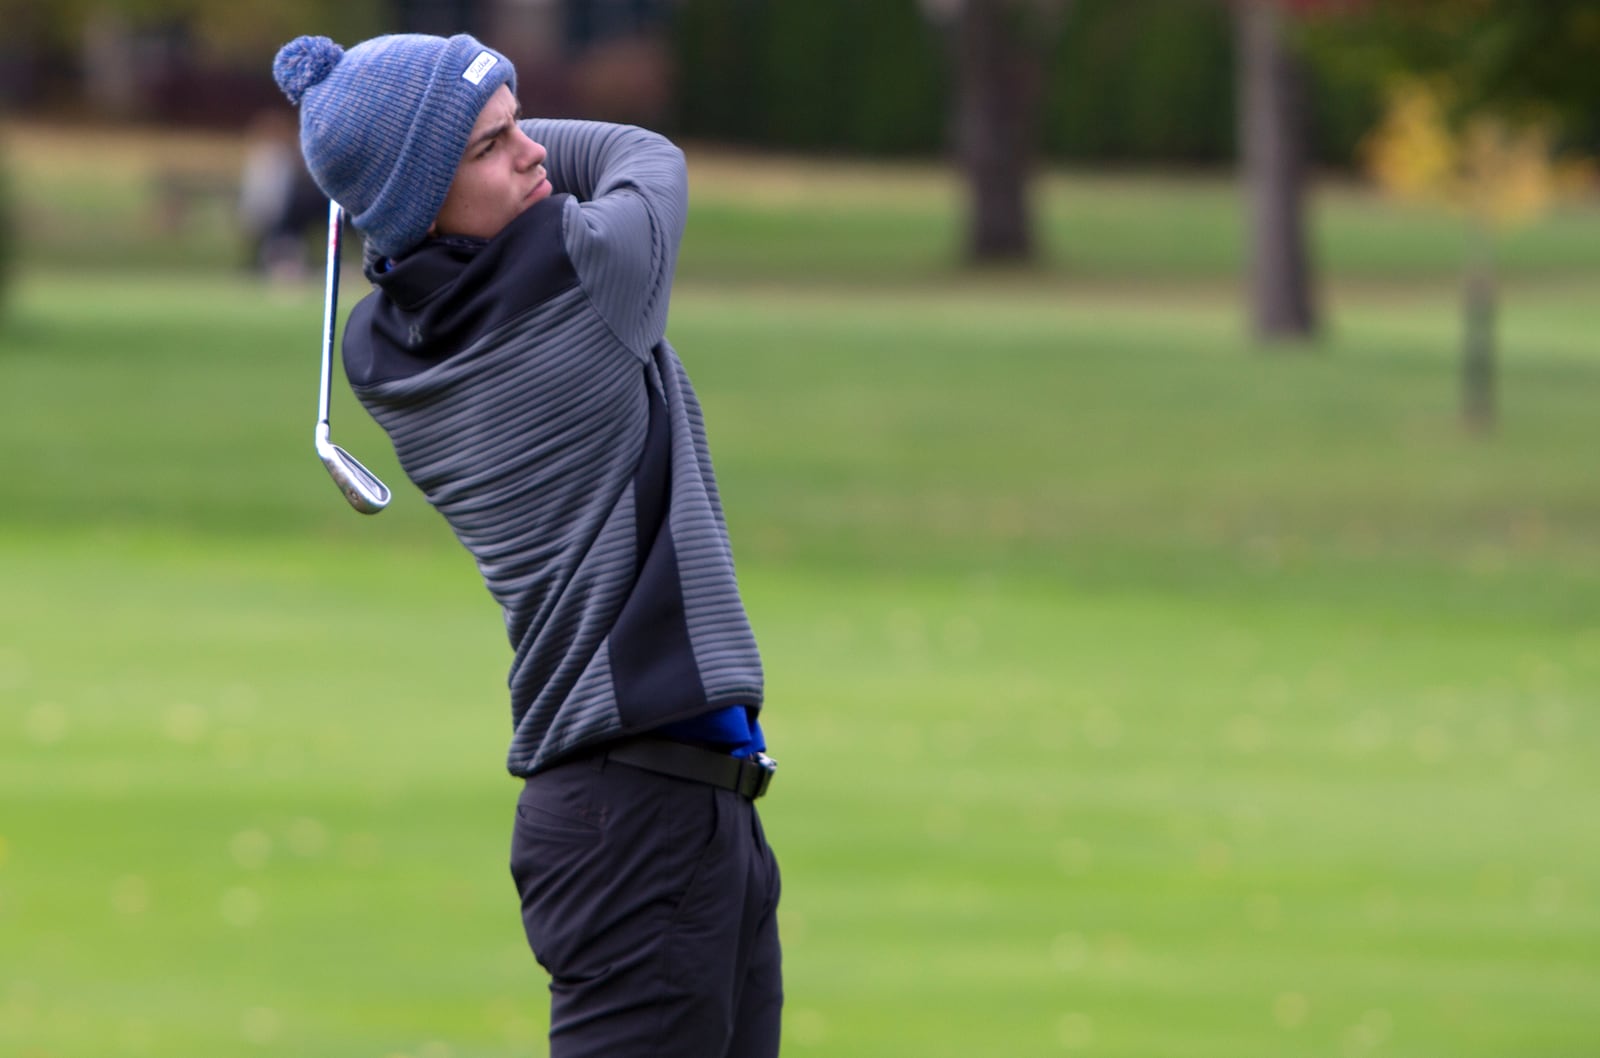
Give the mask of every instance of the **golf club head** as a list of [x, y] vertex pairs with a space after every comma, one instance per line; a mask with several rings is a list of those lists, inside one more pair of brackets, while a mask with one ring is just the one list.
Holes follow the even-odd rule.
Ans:
[[348, 452], [330, 441], [328, 423], [318, 423], [316, 434], [316, 448], [318, 455], [342, 493], [354, 509], [365, 514], [377, 514], [388, 505], [392, 497], [390, 489]]

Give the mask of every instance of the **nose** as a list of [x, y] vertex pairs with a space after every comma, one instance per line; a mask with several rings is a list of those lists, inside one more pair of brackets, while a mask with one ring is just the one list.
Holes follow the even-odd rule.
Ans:
[[530, 169], [544, 162], [547, 155], [546, 149], [517, 127], [516, 134], [519, 140], [519, 160], [523, 163], [522, 168]]

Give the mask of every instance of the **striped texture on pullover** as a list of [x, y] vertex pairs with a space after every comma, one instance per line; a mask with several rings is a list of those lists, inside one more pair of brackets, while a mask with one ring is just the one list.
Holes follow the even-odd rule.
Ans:
[[489, 591], [500, 605], [514, 654], [508, 679], [514, 732], [506, 763], [514, 775], [530, 775], [582, 747], [729, 705], [761, 706], [762, 665], [742, 603], [699, 404], [684, 367], [664, 335], [671, 281], [688, 202], [683, 156], [668, 140], [638, 128], [586, 122], [530, 120], [521, 127], [548, 150], [547, 167], [555, 194], [529, 208], [492, 240], [435, 239], [395, 262], [368, 261], [368, 275], [379, 288], [355, 306], [345, 331], [343, 357], [353, 391], [389, 436], [403, 469], [474, 557]]

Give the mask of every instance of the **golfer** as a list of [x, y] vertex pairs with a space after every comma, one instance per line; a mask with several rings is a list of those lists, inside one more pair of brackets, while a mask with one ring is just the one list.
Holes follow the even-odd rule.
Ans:
[[342, 351], [353, 392], [390, 437], [403, 470], [466, 546], [503, 615], [511, 646], [509, 772], [522, 779], [510, 856], [528, 942], [551, 978], [551, 1056], [734, 1058], [777, 1055], [782, 989], [776, 914], [780, 875], [754, 807], [774, 772], [757, 718], [764, 694], [760, 658], [740, 595], [700, 407], [683, 365], [664, 335], [675, 262], [686, 213], [686, 166], [680, 151], [658, 134], [616, 124], [521, 119], [512, 62], [469, 36], [391, 35], [344, 49], [324, 37], [299, 37], [278, 52], [273, 74], [300, 114], [300, 149], [319, 187], [343, 207], [366, 237], [365, 273], [376, 289], [351, 311]]

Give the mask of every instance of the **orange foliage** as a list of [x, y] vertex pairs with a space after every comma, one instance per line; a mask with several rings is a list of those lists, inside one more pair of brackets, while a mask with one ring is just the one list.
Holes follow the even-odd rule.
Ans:
[[1488, 226], [1502, 230], [1528, 223], [1548, 211], [1556, 202], [1589, 184], [1594, 175], [1591, 163], [1557, 158], [1553, 123], [1540, 121], [1512, 122], [1496, 115], [1474, 114], [1452, 124], [1448, 116], [1449, 91], [1434, 84], [1414, 79], [1395, 83], [1384, 120], [1363, 144], [1362, 154], [1369, 171], [1381, 187], [1403, 197], [1442, 203]]

